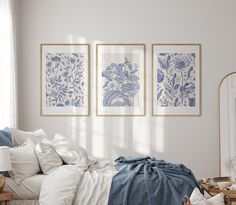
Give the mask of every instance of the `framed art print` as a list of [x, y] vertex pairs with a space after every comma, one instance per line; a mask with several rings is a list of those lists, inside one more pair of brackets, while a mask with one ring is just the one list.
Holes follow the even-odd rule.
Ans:
[[188, 116], [201, 115], [200, 90], [201, 82], [200, 78], [201, 64], [201, 48], [200, 44], [176, 44], [172, 45], [168, 44], [152, 44], [153, 78], [153, 90], [152, 109], [153, 115], [175, 115], [179, 116], [184, 115]]
[[46, 116], [51, 115], [72, 116], [76, 115], [81, 116], [85, 116], [89, 115], [89, 44], [41, 44], [41, 115]]
[[145, 44], [97, 44], [96, 50], [97, 52], [97, 66], [96, 70], [97, 80], [97, 116], [141, 116], [145, 115], [145, 48]]

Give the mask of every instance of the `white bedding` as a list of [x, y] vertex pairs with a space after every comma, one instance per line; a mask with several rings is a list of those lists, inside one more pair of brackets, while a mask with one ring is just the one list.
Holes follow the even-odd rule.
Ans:
[[9, 205], [39, 205], [39, 201], [37, 200], [14, 200], [9, 202], [8, 201]]
[[98, 161], [97, 163], [93, 165], [85, 172], [84, 173], [83, 177], [81, 177], [77, 191], [77, 192], [74, 199], [74, 205], [89, 205], [93, 204], [100, 205], [106, 205], [108, 201], [109, 193], [111, 185], [112, 179], [112, 178], [117, 172], [115, 168], [115, 163], [107, 161]]
[[12, 178], [6, 178], [5, 191], [11, 191], [14, 195], [14, 199], [9, 205], [40, 205], [50, 205], [54, 204], [59, 205], [103, 205], [107, 204], [108, 200], [109, 192], [113, 176], [117, 173], [113, 162], [105, 161], [91, 161], [87, 166], [71, 165], [65, 165], [60, 167], [49, 175], [36, 175], [32, 177], [25, 179], [19, 186]]
[[54, 204], [59, 205], [89, 205], [93, 204], [99, 205], [103, 205], [107, 204], [108, 200], [109, 192], [112, 180], [112, 178], [116, 173], [114, 163], [106, 161], [101, 161], [97, 162], [94, 162], [94, 164], [80, 167], [79, 165], [68, 165], [62, 166], [47, 176], [43, 182], [39, 200], [40, 205], [50, 205]]
[[28, 178], [22, 181], [20, 185], [19, 185], [11, 178], [6, 177], [6, 184], [4, 188], [5, 191], [9, 191], [13, 193], [14, 197], [14, 199], [37, 199], [38, 201], [39, 197], [41, 188], [45, 175], [41, 174], [39, 174]]

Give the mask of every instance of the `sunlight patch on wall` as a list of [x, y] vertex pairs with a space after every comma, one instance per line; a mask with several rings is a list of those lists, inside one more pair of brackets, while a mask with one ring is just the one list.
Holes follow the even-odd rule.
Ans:
[[85, 119], [83, 118], [78, 119], [75, 117], [71, 117], [69, 121], [71, 133], [71, 137], [72, 145], [74, 146], [78, 146], [78, 145], [83, 147], [83, 148], [87, 149], [88, 144], [87, 143], [87, 123]]
[[150, 133], [149, 124], [144, 122], [144, 120], [140, 118], [141, 119], [133, 119], [133, 147], [137, 153], [144, 154], [146, 155], [150, 154], [151, 150]]
[[152, 142], [152, 147], [154, 151], [160, 153], [164, 153], [164, 137], [165, 133], [164, 120], [162, 119], [158, 121], [157, 125], [154, 125], [154, 129], [153, 136], [154, 140]]
[[89, 128], [92, 129], [92, 136], [91, 140], [92, 146], [91, 146], [92, 148], [91, 153], [92, 151], [92, 156], [96, 158], [104, 158], [105, 151], [103, 150], [105, 149], [104, 144], [105, 144], [104, 137], [104, 120], [102, 118], [98, 120], [97, 120], [93, 118], [93, 127]]
[[87, 149], [88, 144], [87, 139], [87, 123], [85, 119], [81, 118], [80, 117], [78, 124], [80, 125], [80, 129], [78, 131], [77, 129], [79, 140], [80, 138], [79, 142], [80, 146], [81, 146]]
[[91, 140], [92, 146], [92, 156], [96, 158], [104, 158], [104, 135], [94, 134], [92, 136], [92, 142]]
[[74, 141], [75, 141], [77, 136], [76, 135], [76, 119], [72, 117], [71, 120], [71, 129], [72, 131], [71, 136], [71, 140]]
[[125, 123], [124, 119], [120, 118], [118, 118], [117, 135], [115, 139], [115, 145], [120, 148], [124, 148], [125, 146]]

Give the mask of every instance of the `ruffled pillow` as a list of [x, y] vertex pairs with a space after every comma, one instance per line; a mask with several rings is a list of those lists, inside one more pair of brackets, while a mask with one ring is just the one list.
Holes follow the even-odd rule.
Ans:
[[77, 148], [77, 150], [76, 151], [72, 149], [69, 143], [65, 137], [61, 135], [57, 134], [56, 133], [53, 140], [43, 139], [42, 142], [50, 145], [53, 146], [57, 153], [62, 159], [65, 163], [71, 165], [78, 164], [81, 166], [85, 166], [90, 162], [88, 158], [88, 155], [85, 149], [81, 147]]
[[192, 193], [190, 199], [192, 205], [225, 205], [224, 200], [224, 193], [220, 193], [210, 198], [208, 198], [204, 197], [202, 193], [200, 192], [198, 188], [195, 188]]
[[42, 170], [44, 174], [49, 174], [55, 170], [56, 169], [63, 164], [62, 160], [53, 147], [49, 144], [43, 142], [39, 142], [35, 147], [35, 151], [40, 165], [41, 169]]

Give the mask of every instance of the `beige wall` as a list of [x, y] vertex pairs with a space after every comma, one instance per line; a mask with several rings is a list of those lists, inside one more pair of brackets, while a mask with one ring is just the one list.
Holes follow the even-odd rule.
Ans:
[[[218, 154], [218, 103], [217, 98], [219, 81], [228, 73], [236, 70], [235, 56], [236, 40], [236, 0], [164, 0], [92, 0], [19, 0], [18, 5], [18, 16], [19, 84], [19, 127], [28, 130], [39, 128], [43, 128], [51, 135], [56, 132], [63, 134], [73, 141], [74, 146], [83, 145], [93, 157], [114, 159], [120, 155], [127, 155], [146, 154], [153, 155], [157, 158], [177, 163], [184, 163], [193, 170], [197, 177], [218, 176], [219, 159]], [[143, 117], [96, 117], [95, 110], [95, 46], [96, 42], [111, 43], [145, 43], [147, 47], [147, 115]], [[91, 44], [91, 117], [40, 117], [40, 43], [82, 43], [86, 42]], [[151, 117], [151, 43], [201, 43], [202, 47], [202, 117]]]

